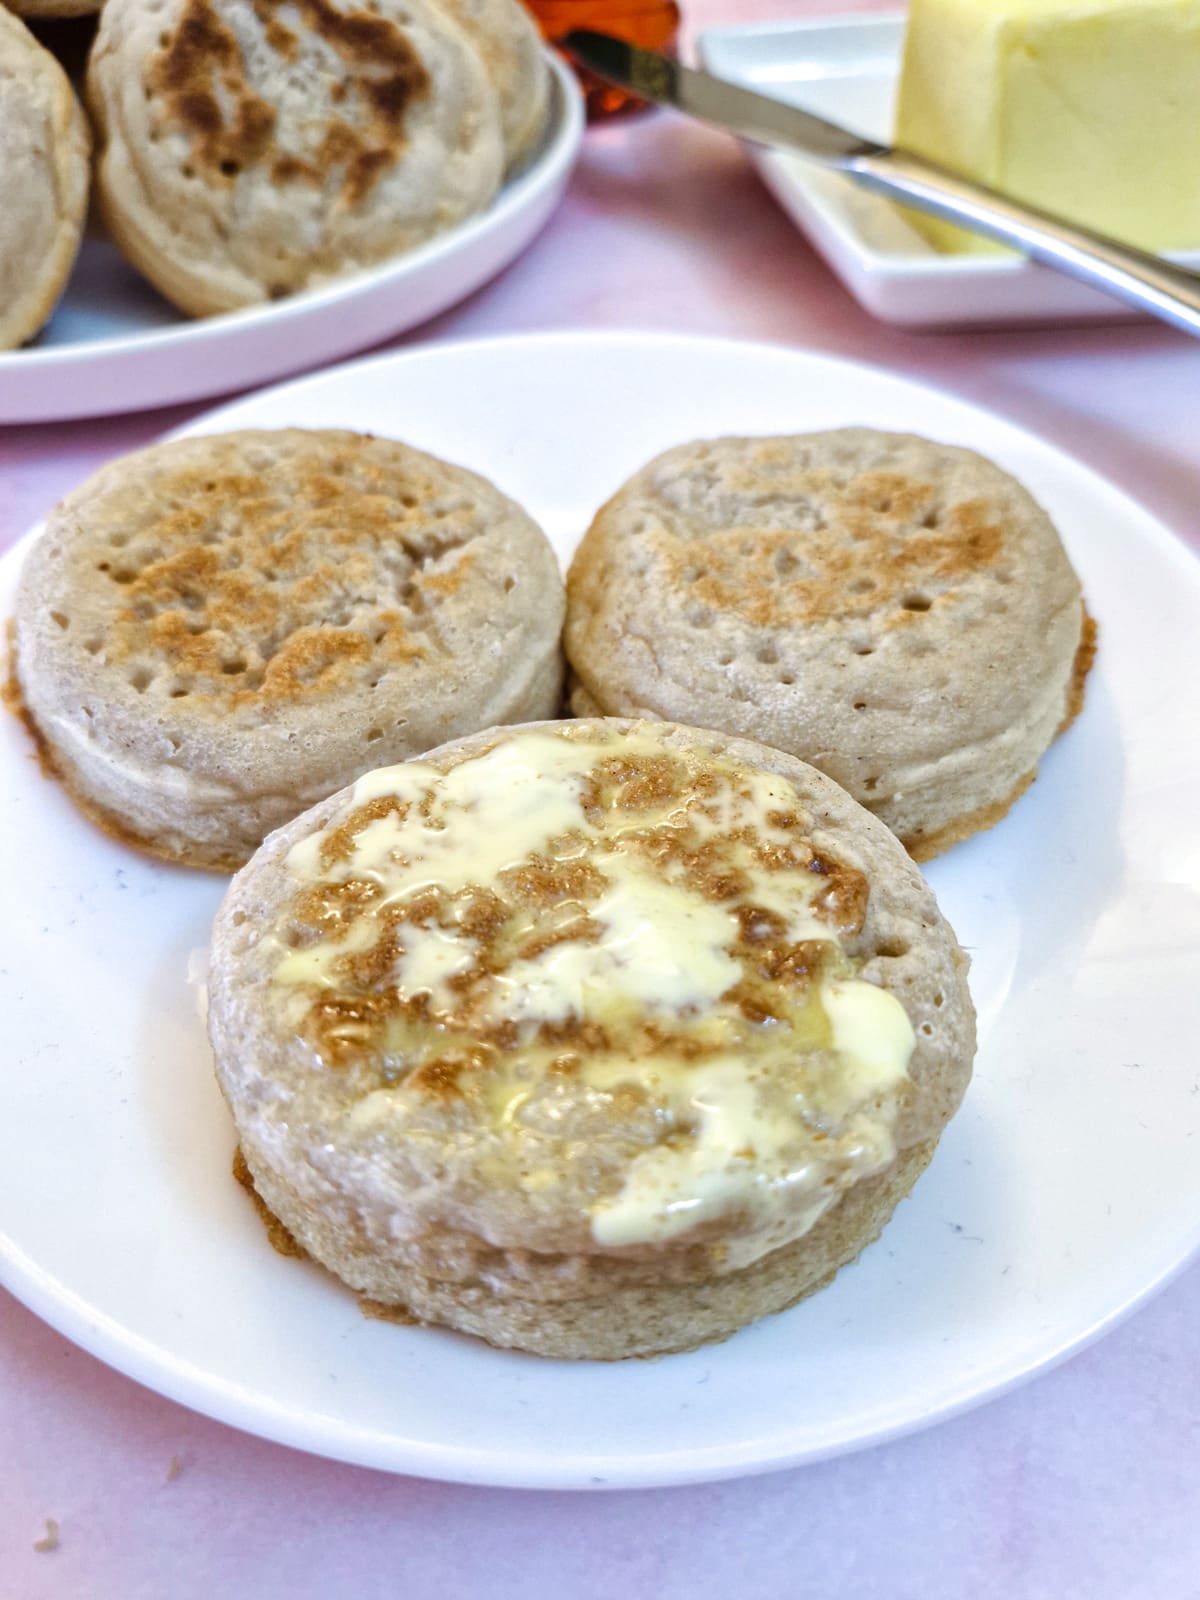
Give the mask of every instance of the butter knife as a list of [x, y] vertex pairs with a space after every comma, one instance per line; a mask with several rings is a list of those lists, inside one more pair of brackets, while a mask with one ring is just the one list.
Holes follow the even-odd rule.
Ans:
[[1200, 275], [1053, 215], [1011, 199], [911, 153], [865, 139], [812, 114], [599, 32], [575, 29], [561, 43], [589, 70], [646, 100], [669, 107], [758, 144], [794, 149], [844, 174], [865, 189], [1009, 244], [1035, 259], [1129, 303], [1196, 336], [1200, 336]]

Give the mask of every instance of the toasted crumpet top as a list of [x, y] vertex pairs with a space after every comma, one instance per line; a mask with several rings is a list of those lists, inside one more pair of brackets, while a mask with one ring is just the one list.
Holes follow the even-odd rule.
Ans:
[[706, 441], [671, 449], [637, 473], [597, 515], [576, 556], [568, 580], [567, 656], [590, 700], [611, 713], [641, 710], [744, 732], [803, 754], [860, 792], [865, 771], [919, 773], [921, 764], [1004, 729], [1042, 693], [1061, 695], [1083, 622], [1079, 585], [1052, 523], [1019, 483], [981, 456], [907, 435], [847, 429], [808, 436]]
[[[146, 755], [169, 734], [160, 759], [247, 786], [252, 732], [280, 784], [321, 782], [326, 750], [344, 736], [361, 744], [376, 719], [391, 742], [397, 714], [410, 722], [406, 750], [427, 744], [456, 702], [485, 716], [496, 683], [527, 670], [526, 651], [540, 664], [562, 591], [555, 562], [542, 533], [521, 509], [482, 478], [390, 440], [333, 431], [246, 431], [172, 441], [111, 463], [56, 509], [26, 566], [18, 609], [18, 669], [32, 709], [91, 708], [95, 732], [129, 754], [145, 734]], [[280, 738], [320, 730], [321, 745]]]
[[[966, 1063], [940, 1064], [904, 1008], [903, 951], [868, 917], [873, 885], [850, 828], [835, 843], [794, 781], [746, 762], [745, 751], [685, 730], [590, 721], [506, 730], [429, 760], [378, 770], [280, 836], [236, 883], [218, 924], [213, 1006], [238, 1037], [255, 1039], [233, 1062], [217, 1040], [225, 1083], [266, 1070], [272, 1088], [250, 1100], [335, 1160], [378, 1159], [392, 1173], [433, 1162], [446, 1182], [414, 1181], [417, 1208], [469, 1225], [496, 1243], [509, 1221], [537, 1249], [542, 1227], [557, 1227], [556, 1248], [639, 1249], [729, 1236], [723, 1262], [731, 1269], [804, 1232], [852, 1184], [889, 1166], [898, 1145], [958, 1101]], [[838, 795], [893, 864], [909, 890], [911, 869], [882, 827]], [[943, 924], [929, 970], [947, 991], [960, 988]], [[262, 1034], [294, 1042], [273, 1065]], [[794, 763], [824, 799], [832, 784]], [[882, 890], [885, 919], [898, 886]]]
[[192, 166], [214, 181], [232, 181], [243, 166], [267, 158], [274, 181], [323, 186], [331, 166], [336, 164], [342, 194], [351, 204], [363, 199], [382, 171], [395, 163], [406, 142], [405, 123], [410, 107], [430, 91], [430, 78], [410, 38], [399, 24], [364, 9], [347, 11], [326, 0], [254, 0], [253, 13], [261, 27], [263, 44], [282, 63], [299, 59], [301, 31], [325, 42], [345, 68], [335, 102], [355, 104], [360, 116], [354, 121], [340, 117], [331, 119], [311, 160], [281, 148], [277, 141], [278, 111], [254, 86], [247, 55], [216, 0], [185, 0], [173, 30], [162, 35], [147, 70], [147, 85], [167, 121], [190, 133]]
[[111, 225], [138, 265], [186, 309], [215, 311], [286, 293], [415, 245], [485, 204], [496, 188], [503, 163], [498, 104], [475, 49], [449, 15], [427, 0], [381, 0], [367, 7], [348, 0], [168, 0], [152, 10], [140, 0], [114, 0], [104, 8], [88, 80], [89, 97], [103, 136], [99, 186]]

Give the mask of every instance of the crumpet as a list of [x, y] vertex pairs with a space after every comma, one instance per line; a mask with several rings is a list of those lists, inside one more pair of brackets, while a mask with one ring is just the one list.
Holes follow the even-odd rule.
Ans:
[[679, 446], [643, 467], [597, 514], [570, 568], [565, 646], [574, 677], [571, 704], [577, 715], [652, 715], [755, 738], [813, 763], [884, 820], [920, 860], [999, 819], [1031, 781], [1044, 750], [1078, 710], [1095, 642], [1078, 581], [1051, 520], [1016, 480], [976, 453], [910, 436], [853, 428], [791, 437], [722, 439]]
[[76, 801], [109, 828], [154, 853], [194, 865], [230, 870], [245, 861], [269, 831], [366, 770], [495, 723], [544, 717], [556, 709], [561, 686], [562, 583], [553, 553], [537, 524], [484, 478], [393, 441], [334, 431], [250, 431], [170, 441], [109, 464], [57, 508], [27, 558], [18, 591], [14, 636], [18, 691], [46, 754]]
[[162, 0], [106, 0], [88, 71], [88, 97], [101, 139], [96, 184], [106, 222], [124, 253], [176, 306], [195, 316], [233, 310], [322, 284], [413, 248], [483, 208], [498, 188], [504, 163], [498, 101], [478, 53], [446, 12], [429, 0], [376, 0], [361, 8], [349, 0]]
[[21, 21], [0, 3], [0, 349], [14, 348], [34, 336], [50, 317], [69, 276], [79, 248], [88, 203], [90, 138], [86, 120], [62, 66]]
[[915, 866], [889, 831], [822, 774], [777, 750], [673, 725], [593, 720], [494, 730], [365, 777], [277, 832], [234, 881], [215, 922], [208, 1021], [217, 1070], [258, 1195], [302, 1247], [379, 1308], [545, 1355], [610, 1359], [684, 1349], [725, 1335], [814, 1291], [873, 1239], [924, 1167], [968, 1084], [975, 1021], [961, 951]]

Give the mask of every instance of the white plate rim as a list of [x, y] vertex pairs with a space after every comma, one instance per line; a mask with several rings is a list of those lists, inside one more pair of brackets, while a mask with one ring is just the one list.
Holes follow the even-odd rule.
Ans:
[[[293, 1412], [259, 1393], [169, 1357], [159, 1346], [127, 1331], [49, 1276], [0, 1230], [0, 1282], [46, 1323], [110, 1366], [163, 1395], [243, 1431], [328, 1458], [452, 1482], [531, 1489], [570, 1489], [656, 1487], [756, 1475], [819, 1461], [901, 1437], [967, 1412], [1052, 1369], [1114, 1328], [1177, 1277], [1200, 1253], [1200, 1212], [1184, 1232], [1185, 1246], [1168, 1251], [1129, 1294], [1090, 1313], [1083, 1325], [1004, 1378], [958, 1397], [933, 1413], [862, 1429], [822, 1448], [777, 1449], [766, 1456], [752, 1445], [640, 1454], [614, 1469], [612, 1456], [565, 1452], [549, 1464], [544, 1455], [498, 1457], [496, 1451], [397, 1439], [380, 1450], [377, 1436]], [[901, 377], [875, 365], [775, 343], [632, 331], [545, 332], [459, 341], [373, 356], [284, 383], [213, 409], [163, 437], [218, 431], [263, 401], [343, 382], [369, 368], [436, 361], [443, 356], [517, 352], [530, 345], [558, 347], [626, 345], [630, 353], [645, 357], [648, 349], [709, 350], [789, 362], [799, 357], [808, 365], [883, 379], [910, 394], [952, 404], [961, 415], [999, 427], [1043, 459], [1063, 463], [1105, 497], [1196, 588], [1196, 558], [1152, 513], [1076, 458], [995, 413], [923, 382]], [[0, 557], [4, 569], [18, 563], [40, 523]]]
[[[399, 287], [469, 253], [477, 244], [543, 207], [552, 208], [578, 157], [586, 124], [584, 100], [576, 78], [560, 56], [548, 47], [542, 50], [554, 83], [552, 117], [546, 142], [524, 168], [506, 180], [485, 209], [405, 254], [321, 286], [258, 305], [205, 318], [183, 318], [169, 324], [84, 342], [25, 347], [0, 353], [0, 386], [13, 393], [23, 379], [68, 381], [102, 364], [115, 363], [118, 370], [145, 356], [160, 359], [218, 353], [247, 337], [270, 330], [287, 337], [317, 319], [349, 309], [370, 292]], [[54, 413], [57, 420], [113, 414], [206, 398], [222, 392], [219, 384], [205, 381], [175, 386], [179, 391], [172, 399], [122, 403]], [[414, 326], [448, 309], [454, 298], [412, 323], [394, 316], [382, 330], [348, 333], [341, 350], [328, 359], [338, 360], [375, 341]], [[469, 294], [509, 264], [531, 241], [522, 237], [515, 249], [505, 248], [477, 277]], [[43, 405], [24, 419], [18, 405], [4, 405], [0, 419], [11, 423], [51, 420]], [[240, 380], [242, 387], [303, 370], [303, 356], [299, 366], [281, 367], [277, 362], [258, 380], [252, 374]], [[529, 234], [531, 239], [545, 222], [542, 216]]]

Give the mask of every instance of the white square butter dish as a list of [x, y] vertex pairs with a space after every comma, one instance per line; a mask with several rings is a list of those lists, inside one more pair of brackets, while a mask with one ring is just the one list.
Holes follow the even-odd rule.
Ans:
[[[773, 194], [866, 310], [882, 320], [909, 327], [941, 328], [1129, 319], [1135, 313], [1114, 299], [1014, 254], [954, 255], [939, 253], [920, 236], [894, 204], [858, 188], [846, 178], [794, 153], [750, 147], [751, 157]], [[713, 28], [700, 35], [699, 52], [704, 66], [715, 75], [785, 101], [877, 140], [890, 141], [904, 23], [900, 13]], [[1200, 250], [1170, 258], [1200, 269]]]

